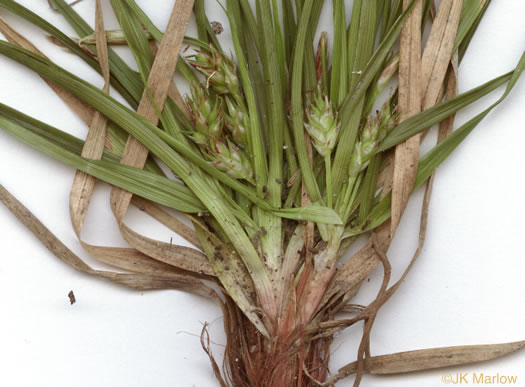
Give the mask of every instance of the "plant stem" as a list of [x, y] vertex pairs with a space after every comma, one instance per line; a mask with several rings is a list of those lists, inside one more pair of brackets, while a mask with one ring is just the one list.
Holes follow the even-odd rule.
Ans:
[[362, 178], [362, 174], [360, 174], [351, 188], [352, 193], [350, 197], [348, 202], [345, 207], [345, 211], [342, 218], [345, 224], [348, 220], [352, 211], [353, 205], [357, 196], [357, 195]]
[[352, 204], [353, 204], [357, 195], [358, 189], [360, 185], [362, 177], [362, 173], [357, 176], [352, 176], [348, 178], [348, 182], [344, 190], [344, 194], [341, 201], [339, 201], [337, 206], [338, 210], [337, 213], [343, 216], [342, 217], [343, 223], [346, 223], [351, 211]]
[[328, 154], [326, 154], [324, 158], [325, 162], [326, 176], [327, 201], [327, 205], [329, 208], [333, 208], [333, 198], [332, 183], [331, 162], [331, 156], [328, 152]]

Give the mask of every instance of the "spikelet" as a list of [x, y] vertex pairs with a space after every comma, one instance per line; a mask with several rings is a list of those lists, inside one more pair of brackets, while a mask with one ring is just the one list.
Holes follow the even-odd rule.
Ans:
[[389, 100], [383, 106], [376, 116], [369, 116], [360, 138], [356, 144], [353, 152], [349, 170], [349, 177], [355, 177], [367, 167], [377, 148], [392, 128], [394, 127], [397, 120], [397, 115], [391, 111]]
[[326, 95], [322, 91], [320, 85], [316, 89], [314, 97], [311, 98], [307, 105], [306, 111], [307, 121], [305, 127], [308, 133], [312, 138], [314, 146], [320, 155], [324, 157], [330, 154], [335, 146], [340, 126], [337, 113]]
[[242, 179], [250, 181], [253, 181], [253, 170], [249, 159], [246, 154], [231, 141], [227, 139], [226, 142], [215, 140], [210, 144], [210, 149], [211, 151], [209, 156], [213, 165], [227, 173], [231, 176], [237, 179]]
[[192, 114], [193, 120], [193, 125], [196, 131], [192, 136], [193, 140], [200, 145], [207, 145], [211, 139], [219, 139], [223, 130], [224, 124], [223, 101], [221, 97], [215, 97], [214, 100], [198, 82], [191, 83], [191, 97], [186, 97], [186, 102]]
[[204, 50], [198, 50], [196, 54], [188, 56], [188, 63], [207, 78], [206, 84], [212, 87], [214, 92], [218, 94], [231, 94], [237, 96], [241, 95], [240, 88], [240, 82], [236, 72], [236, 67], [234, 63], [210, 45], [209, 52]]
[[225, 97], [226, 104], [227, 108], [227, 114], [225, 114], [225, 124], [229, 131], [231, 135], [233, 140], [237, 145], [242, 146], [247, 146], [247, 130], [249, 126], [250, 122], [248, 113], [243, 106], [241, 106], [233, 101], [231, 98]]

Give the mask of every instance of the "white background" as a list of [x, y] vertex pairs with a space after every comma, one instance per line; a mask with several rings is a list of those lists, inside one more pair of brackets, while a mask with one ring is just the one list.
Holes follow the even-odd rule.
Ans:
[[[221, 357], [223, 341], [221, 310], [211, 301], [174, 291], [136, 292], [76, 272], [53, 257], [4, 207], [0, 206], [1, 255], [0, 262], [0, 385], [16, 387], [37, 386], [69, 387], [217, 386], [198, 337], [204, 321], [212, 322], [211, 330], [216, 356]], [[525, 185], [522, 172], [525, 138], [525, 80], [521, 80], [507, 101], [485, 120], [438, 172], [430, 212], [427, 242], [420, 259], [401, 288], [379, 314], [372, 334], [372, 351], [375, 355], [428, 347], [513, 341], [525, 339], [525, 308], [522, 303], [525, 292], [525, 255], [522, 242], [525, 229]], [[68, 197], [74, 171], [24, 145], [0, 130], [0, 182], [30, 209], [68, 246], [92, 266], [104, 268], [83, 252], [70, 225], [68, 210]], [[460, 90], [465, 91], [512, 69], [525, 49], [525, 2], [521, 0], [498, 0], [491, 5], [461, 67]], [[5, 58], [0, 57], [0, 101], [80, 137], [85, 138], [87, 128], [65, 106], [36, 75]], [[519, 385], [525, 385], [525, 354], [521, 353], [490, 363], [395, 377], [364, 377], [363, 386], [442, 386], [441, 375], [460, 372], [511, 375], [518, 376]], [[87, 242], [124, 247], [109, 209], [107, 186], [99, 183], [83, 236]], [[59, 64], [102, 87], [101, 77], [73, 56], [47, 42], [41, 31], [1, 10], [2, 16]], [[394, 279], [399, 277], [415, 250], [421, 195], [420, 191], [410, 204], [389, 254], [394, 270]], [[356, 328], [337, 338], [333, 348], [332, 370], [355, 359], [360, 330]], [[140, 233], [168, 241], [174, 234], [131, 211], [128, 220]], [[35, 11], [67, 33], [74, 34], [61, 16], [52, 12], [45, 0], [25, 0], [19, 2]], [[166, 25], [173, 1], [144, 1], [137, 1], [162, 29]], [[498, 91], [458, 115], [457, 123], [462, 123], [498, 97], [503, 90]], [[375, 293], [381, 274], [379, 269], [354, 302], [367, 303]], [[94, 0], [85, 0], [75, 8], [92, 23], [94, 16]], [[117, 27], [108, 1], [104, 1], [106, 27]], [[225, 20], [215, 2], [209, 0], [210, 20]], [[331, 10], [327, 7], [322, 28], [329, 30]], [[78, 303], [70, 307], [67, 293], [74, 289]], [[352, 386], [352, 380], [345, 380], [340, 386]], [[227, 30], [221, 37], [228, 39]]]

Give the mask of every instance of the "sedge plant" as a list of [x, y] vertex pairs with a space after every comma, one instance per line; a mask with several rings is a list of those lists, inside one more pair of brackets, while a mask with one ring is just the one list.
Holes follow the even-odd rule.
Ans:
[[[14, 0], [0, 0], [0, 12], [10, 12], [38, 26], [53, 42], [65, 48], [102, 74], [107, 85], [101, 90], [49, 60], [5, 22], [0, 23], [1, 31], [8, 41], [0, 41], [0, 53], [40, 74], [91, 128], [85, 142], [0, 103], [0, 128], [39, 150], [77, 169], [70, 202], [73, 226], [79, 237], [95, 178], [114, 185], [110, 201], [122, 234], [132, 248], [120, 251], [86, 247], [95, 257], [129, 273], [119, 274], [96, 271], [48, 243], [54, 237], [35, 220], [27, 226], [41, 232], [53, 252], [78, 269], [139, 289], [175, 288], [217, 299], [223, 309], [227, 344], [223, 372], [209, 354], [220, 385], [245, 386], [301, 386], [332, 385], [342, 378], [356, 373], [356, 386], [366, 371], [380, 373], [388, 362], [395, 363], [392, 373], [407, 372], [474, 361], [501, 355], [515, 347], [441, 348], [379, 358], [370, 356], [370, 331], [379, 308], [391, 297], [402, 281], [390, 284], [390, 264], [386, 254], [411, 192], [425, 185], [429, 194], [434, 172], [488, 113], [507, 97], [525, 68], [525, 54], [514, 70], [467, 92], [456, 95], [457, 69], [491, 0], [441, 0], [438, 5], [429, 0], [333, 0], [333, 40], [325, 31], [318, 36], [317, 26], [325, 0], [226, 0], [221, 3], [230, 26], [209, 23], [204, 0], [177, 0], [166, 31], [159, 30], [134, 0], [110, 0], [121, 29], [105, 31], [98, 1], [95, 31], [63, 0], [49, 1], [78, 34], [71, 38]], [[135, 204], [195, 245], [193, 249], [144, 238], [122, 221], [129, 205]], [[365, 327], [357, 359], [330, 379], [328, 366], [333, 335], [362, 321]], [[352, 299], [369, 273], [381, 264], [385, 277], [377, 298], [370, 305], [347, 312]], [[453, 132], [451, 115], [505, 84], [507, 89], [498, 101]], [[421, 158], [418, 146], [431, 126], [440, 124], [440, 141]], [[338, 268], [345, 251], [362, 235], [370, 237], [366, 246]], [[129, 46], [139, 71], [135, 71], [110, 47], [114, 44]], [[226, 52], [217, 36], [224, 29], [230, 30], [234, 52]], [[161, 209], [165, 206], [186, 215], [194, 226], [189, 228]], [[199, 36], [184, 36], [190, 13], [194, 12]], [[182, 96], [172, 78], [176, 70], [191, 91]], [[127, 101], [129, 109], [110, 95], [109, 84]], [[177, 179], [166, 176], [159, 164], [168, 167]], [[420, 51], [423, 29], [431, 32]], [[10, 201], [13, 211], [25, 211]], [[351, 20], [346, 20], [347, 8], [351, 7]]]

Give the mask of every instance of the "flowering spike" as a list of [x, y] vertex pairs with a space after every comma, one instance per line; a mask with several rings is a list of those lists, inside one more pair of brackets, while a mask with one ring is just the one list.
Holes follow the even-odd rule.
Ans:
[[213, 47], [210, 45], [209, 51], [202, 50], [198, 50], [196, 54], [189, 56], [188, 63], [207, 78], [206, 84], [212, 87], [215, 93], [220, 94], [226, 94], [230, 93], [237, 96], [240, 95], [240, 82], [236, 72], [236, 68], [232, 61], [227, 58]]
[[186, 102], [192, 113], [193, 121], [193, 125], [196, 130], [196, 132], [193, 138], [195, 142], [203, 145], [208, 143], [207, 139], [218, 139], [221, 135], [224, 124], [223, 103], [223, 99], [217, 96], [213, 102], [204, 88], [197, 82], [193, 82], [191, 85], [191, 97], [186, 97]]
[[314, 97], [308, 102], [306, 110], [307, 120], [305, 127], [313, 141], [313, 145], [321, 156], [325, 157], [331, 153], [335, 146], [340, 126], [338, 122], [337, 113], [326, 95], [322, 91], [318, 85]]
[[376, 150], [379, 145], [394, 126], [397, 120], [397, 114], [391, 112], [390, 101], [387, 101], [383, 106], [376, 116], [369, 116], [361, 134], [360, 140], [356, 143], [350, 165], [349, 174], [351, 178], [356, 176], [367, 167]]
[[225, 97], [226, 104], [228, 113], [225, 116], [225, 125], [229, 130], [231, 134], [233, 139], [237, 145], [246, 146], [247, 144], [247, 130], [249, 126], [250, 122], [248, 113], [244, 108], [233, 101], [229, 98]]
[[210, 145], [210, 154], [209, 156], [213, 165], [229, 174], [231, 176], [237, 179], [243, 179], [253, 182], [253, 170], [249, 159], [244, 152], [228, 139], [226, 143], [215, 139]]

